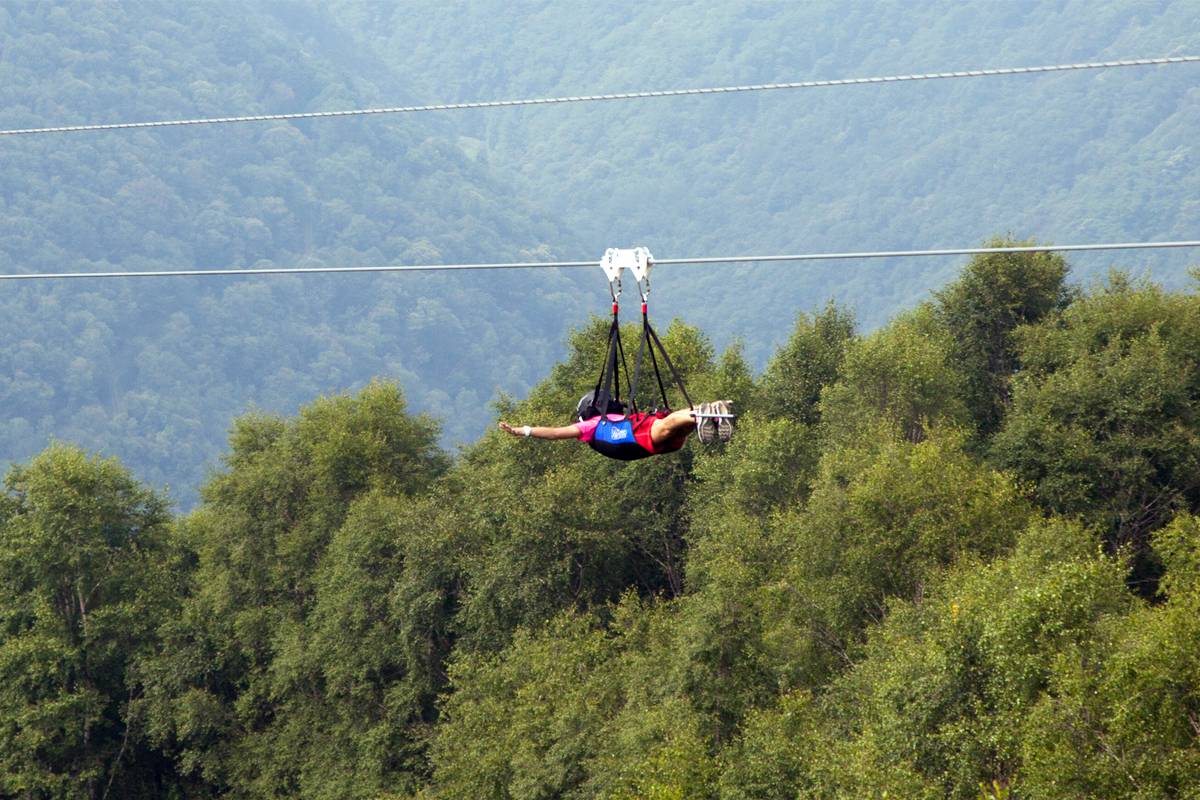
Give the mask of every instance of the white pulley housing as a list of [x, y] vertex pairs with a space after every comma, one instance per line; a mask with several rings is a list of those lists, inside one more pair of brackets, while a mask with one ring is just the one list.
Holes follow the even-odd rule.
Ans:
[[648, 289], [648, 278], [654, 262], [652, 255], [646, 246], [628, 249], [610, 248], [606, 250], [600, 264], [611, 284], [619, 281], [621, 272], [626, 269], [630, 270], [639, 284], [644, 284], [643, 293]]

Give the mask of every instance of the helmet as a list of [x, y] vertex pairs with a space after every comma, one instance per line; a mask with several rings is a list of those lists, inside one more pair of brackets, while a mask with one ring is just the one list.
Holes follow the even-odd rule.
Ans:
[[[597, 392], [590, 391], [582, 396], [577, 406], [576, 413], [577, 419], [584, 420], [599, 416], [602, 412], [597, 406]], [[608, 398], [606, 413], [624, 413], [625, 407], [623, 403], [613, 398]], [[600, 392], [602, 398], [606, 396], [604, 392]]]
[[592, 418], [599, 415], [599, 411], [595, 407], [595, 401], [596, 391], [590, 391], [580, 398], [576, 411], [576, 416], [580, 421]]

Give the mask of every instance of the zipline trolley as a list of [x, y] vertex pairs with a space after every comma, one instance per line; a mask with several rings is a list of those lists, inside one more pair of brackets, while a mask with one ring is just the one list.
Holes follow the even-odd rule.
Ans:
[[[614, 458], [630, 460], [646, 454], [631, 443], [622, 423], [627, 423], [631, 415], [639, 414], [639, 385], [647, 354], [658, 388], [661, 402], [648, 413], [653, 416], [665, 416], [671, 409], [659, 361], [666, 367], [684, 402], [698, 421], [715, 418], [732, 418], [733, 415], [701, 413], [690, 398], [683, 380], [648, 318], [648, 302], [650, 287], [650, 275], [654, 265], [653, 256], [646, 247], [627, 249], [611, 248], [605, 251], [599, 265], [607, 278], [612, 305], [605, 360], [593, 391], [581, 399], [577, 412], [579, 419], [601, 418], [592, 447], [603, 454]], [[622, 273], [626, 269], [633, 275], [640, 295], [642, 323], [638, 349], [631, 379], [621, 337], [619, 315]], [[622, 371], [624, 375], [627, 393], [622, 397]], [[619, 415], [619, 420], [611, 420], [610, 415]]]

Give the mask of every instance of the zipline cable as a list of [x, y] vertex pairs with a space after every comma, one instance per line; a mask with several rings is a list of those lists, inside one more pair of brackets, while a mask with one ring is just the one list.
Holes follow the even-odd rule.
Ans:
[[794, 82], [644, 91], [538, 98], [483, 101], [344, 110], [115, 123], [91, 124], [0, 130], [0, 136], [16, 136], [40, 134], [84, 132], [273, 121], [300, 120], [372, 115], [561, 104], [683, 96], [816, 88], [964, 78], [1003, 76], [1082, 70], [1090, 70], [1200, 62], [1200, 56], [1176, 56], [1170, 57], [1019, 67], [983, 69], [872, 77], [817, 80]]
[[[271, 267], [138, 271], [0, 274], [0, 281], [104, 278], [242, 276], [261, 275], [407, 272], [431, 271], [599, 267], [598, 260], [579, 261], [436, 264], [363, 266]], [[1106, 243], [1060, 245], [1030, 245], [912, 250], [864, 251], [769, 255], [698, 257], [655, 259], [655, 265], [691, 265], [769, 262], [800, 262], [836, 260], [930, 257], [1016, 253], [1200, 248], [1200, 240]]]

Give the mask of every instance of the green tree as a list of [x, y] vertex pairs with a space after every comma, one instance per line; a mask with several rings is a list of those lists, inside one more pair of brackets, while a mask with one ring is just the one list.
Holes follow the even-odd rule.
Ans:
[[688, 558], [688, 594], [676, 602], [673, 624], [677, 637], [666, 659], [693, 708], [709, 721], [712, 740], [723, 746], [733, 739], [750, 712], [772, 704], [779, 692], [797, 688], [818, 691], [860, 659], [867, 629], [884, 618], [890, 600], [919, 598], [939, 573], [964, 559], [995, 557], [1009, 548], [1031, 511], [1010, 478], [976, 463], [964, 448], [963, 435], [934, 429], [930, 438], [914, 446], [883, 426], [858, 449], [841, 448], [824, 454], [808, 501], [763, 515], [736, 506], [737, 492], [727, 493], [735, 506], [724, 510], [698, 504], [699, 533]]
[[463, 797], [522, 800], [535, 798], [575, 796], [587, 777], [585, 762], [596, 753], [603, 724], [621, 702], [620, 671], [614, 644], [588, 617], [564, 613], [545, 626], [540, 636], [521, 628], [506, 649], [498, 654], [462, 653], [450, 668], [453, 690], [444, 700], [442, 720], [430, 753], [434, 768], [433, 795], [447, 798]]
[[163, 627], [164, 649], [143, 667], [147, 692], [144, 704], [154, 740], [179, 757], [182, 768], [218, 789], [250, 796], [367, 797], [416, 784], [423, 727], [432, 721], [433, 699], [441, 684], [453, 582], [437, 549], [451, 542], [419, 496], [445, 470], [447, 458], [436, 446], [437, 427], [429, 418], [408, 415], [402, 395], [394, 384], [374, 383], [355, 396], [327, 397], [302, 410], [294, 421], [251, 415], [235, 423], [226, 472], [216, 475], [204, 489], [202, 506], [185, 520], [182, 531], [198, 562], [192, 586], [179, 617]]
[[157, 645], [156, 627], [173, 613], [179, 571], [169, 536], [170, 520], [165, 499], [138, 484], [115, 460], [101, 460], [69, 446], [54, 445], [28, 463], [8, 472], [0, 506], [0, 793], [14, 797], [85, 798], [162, 796], [172, 787], [172, 769], [144, 745], [142, 722], [133, 713], [140, 692], [132, 673], [134, 661], [150, 654]]
[[1060, 654], [1093, 639], [1106, 618], [1127, 612], [1133, 601], [1123, 585], [1123, 565], [1099, 552], [1092, 536], [1077, 521], [1037, 520], [1020, 533], [1013, 553], [986, 564], [966, 562], [929, 586], [923, 599], [893, 602], [884, 623], [871, 631], [864, 659], [838, 680], [831, 692], [830, 710], [845, 743], [827, 764], [826, 773], [845, 796], [862, 796], [887, 790], [896, 795], [978, 799], [981, 785], [994, 783], [1024, 792], [1022, 744], [1039, 736], [1042, 729], [1029, 723], [1033, 709], [1048, 693]]
[[1026, 767], [1020, 795], [1032, 798], [1130, 798], [1167, 797], [1196, 798], [1200, 782], [1200, 613], [1200, 519], [1184, 513], [1154, 536], [1154, 545], [1166, 568], [1160, 585], [1167, 601], [1156, 605], [1141, 605], [1128, 614], [1113, 617], [1090, 638], [1063, 652], [1056, 662], [1051, 686], [1029, 719], [1021, 750]]
[[911, 442], [921, 441], [931, 423], [965, 423], [969, 418], [964, 398], [965, 388], [964, 378], [953, 359], [951, 337], [937, 321], [930, 306], [923, 306], [896, 319], [883, 329], [848, 345], [838, 380], [822, 391], [820, 409], [823, 431], [832, 441], [844, 443], [858, 439], [882, 420]]
[[807, 498], [809, 484], [815, 476], [820, 450], [817, 430], [806, 424], [786, 418], [768, 419], [751, 415], [740, 420], [735, 438], [720, 454], [704, 453], [697, 459], [696, 470], [697, 487], [689, 495], [691, 510], [691, 532], [693, 539], [707, 530], [717, 528], [725, 513], [765, 516], [801, 503]]
[[694, 709], [684, 688], [686, 677], [677, 670], [671, 652], [690, 638], [676, 631], [675, 603], [644, 603], [631, 593], [599, 614], [560, 613], [534, 631], [520, 628], [502, 652], [459, 652], [451, 667], [453, 691], [443, 700], [443, 716], [430, 752], [434, 768], [431, 794], [436, 797], [472, 797], [520, 800], [548, 797], [581, 798], [703, 798], [712, 796], [717, 775], [708, 718]]
[[933, 576], [963, 558], [993, 558], [1010, 547], [1032, 511], [1010, 478], [975, 462], [965, 449], [963, 434], [934, 430], [931, 437], [915, 445], [882, 428], [857, 449], [843, 448], [826, 451], [807, 507], [777, 517], [775, 538], [789, 543], [783, 576], [771, 589], [778, 596], [778, 609], [768, 625], [781, 685], [818, 688], [858, 658], [865, 628], [884, 619], [890, 598], [919, 600]]
[[828, 746], [833, 732], [825, 714], [810, 692], [798, 691], [780, 696], [777, 702], [749, 713], [736, 741], [721, 753], [720, 800], [775, 800], [784, 798], [813, 797], [822, 782], [816, 775], [827, 760], [814, 757]]
[[[951, 284], [936, 293], [935, 313], [949, 333], [953, 357], [965, 377], [965, 401], [978, 431], [986, 437], [994, 433], [1000, 424], [1010, 396], [1010, 378], [1021, 367], [1012, 332], [1019, 326], [1037, 322], [1050, 313], [1066, 306], [1071, 296], [1064, 282], [1068, 271], [1067, 263], [1059, 254], [1041, 253], [986, 254], [974, 257]], [[996, 237], [984, 244], [990, 248], [1032, 243]]]
[[804, 313], [799, 315], [790, 338], [773, 356], [761, 379], [761, 402], [764, 413], [811, 426], [819, 420], [819, 406], [821, 391], [837, 379], [847, 346], [854, 337], [854, 318], [849, 311], [830, 302], [821, 312], [811, 315]]
[[[1032, 484], [1038, 501], [1055, 512], [1082, 515], [1103, 530], [1111, 547], [1129, 545], [1144, 553], [1148, 533], [1164, 524], [1178, 508], [1200, 508], [1200, 368], [1194, 356], [1200, 347], [1200, 296], [1168, 292], [1149, 284], [1137, 285], [1115, 275], [1108, 285], [1090, 293], [1043, 323], [1018, 329], [1016, 339], [1023, 370], [1015, 382], [1012, 409], [993, 446], [998, 462]], [[1152, 577], [1144, 563], [1135, 580]]]

